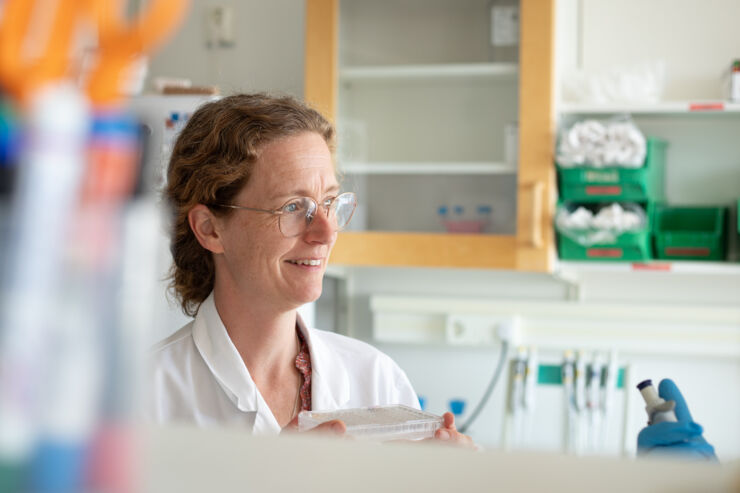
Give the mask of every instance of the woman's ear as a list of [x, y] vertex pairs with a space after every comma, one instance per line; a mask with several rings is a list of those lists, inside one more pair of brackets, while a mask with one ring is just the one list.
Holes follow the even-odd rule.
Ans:
[[196, 238], [202, 247], [216, 254], [225, 252], [222, 243], [222, 239], [216, 226], [217, 218], [208, 207], [202, 204], [198, 204], [191, 209], [188, 214], [189, 224]]

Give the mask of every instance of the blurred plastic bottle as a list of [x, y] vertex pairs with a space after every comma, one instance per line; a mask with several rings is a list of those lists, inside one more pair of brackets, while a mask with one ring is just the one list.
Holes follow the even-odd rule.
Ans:
[[730, 88], [730, 100], [733, 102], [740, 102], [740, 60], [734, 60], [731, 71]]
[[457, 422], [459, 417], [463, 415], [466, 405], [466, 401], [463, 399], [451, 399], [448, 404], [451, 411], [455, 417]]
[[447, 232], [454, 233], [482, 233], [488, 223], [492, 209], [490, 205], [480, 205], [473, 207], [466, 207], [462, 205], [456, 205], [452, 206], [452, 213], [447, 205], [443, 205], [438, 208], [438, 215]]

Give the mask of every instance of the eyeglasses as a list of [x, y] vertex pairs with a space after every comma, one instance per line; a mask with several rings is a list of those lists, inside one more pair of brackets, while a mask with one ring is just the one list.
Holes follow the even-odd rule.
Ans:
[[[299, 236], [308, 229], [314, 218], [319, 206], [313, 198], [307, 197], [298, 197], [290, 200], [281, 207], [273, 210], [254, 208], [228, 204], [213, 204], [213, 206], [267, 213], [279, 216], [278, 223], [281, 233], [286, 237], [292, 237]], [[321, 204], [334, 231], [341, 231], [349, 222], [357, 205], [356, 195], [351, 192], [345, 192], [335, 197], [327, 199]]]

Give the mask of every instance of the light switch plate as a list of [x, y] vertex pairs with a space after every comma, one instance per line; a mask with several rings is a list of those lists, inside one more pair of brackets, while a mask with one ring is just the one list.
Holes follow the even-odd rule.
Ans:
[[491, 8], [491, 44], [498, 47], [518, 45], [519, 35], [519, 6], [503, 6], [493, 5]]
[[209, 48], [222, 48], [234, 46], [234, 17], [232, 7], [223, 5], [213, 5], [205, 8], [205, 27], [206, 43]]

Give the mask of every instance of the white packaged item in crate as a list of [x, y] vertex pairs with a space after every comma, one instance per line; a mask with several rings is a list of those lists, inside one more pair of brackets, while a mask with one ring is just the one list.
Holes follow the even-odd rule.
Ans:
[[298, 431], [305, 431], [313, 428], [322, 423], [333, 420], [341, 420], [347, 425], [346, 435], [360, 439], [367, 439], [377, 441], [419, 439], [433, 437], [435, 431], [443, 425], [443, 418], [434, 414], [422, 411], [403, 405], [386, 406], [346, 409], [330, 411], [302, 411], [298, 418]]
[[577, 122], [569, 128], [561, 132], [558, 146], [557, 163], [562, 167], [586, 166], [599, 168], [616, 166], [635, 169], [644, 166], [647, 149], [646, 138], [630, 118], [616, 117], [606, 121], [588, 119]]

